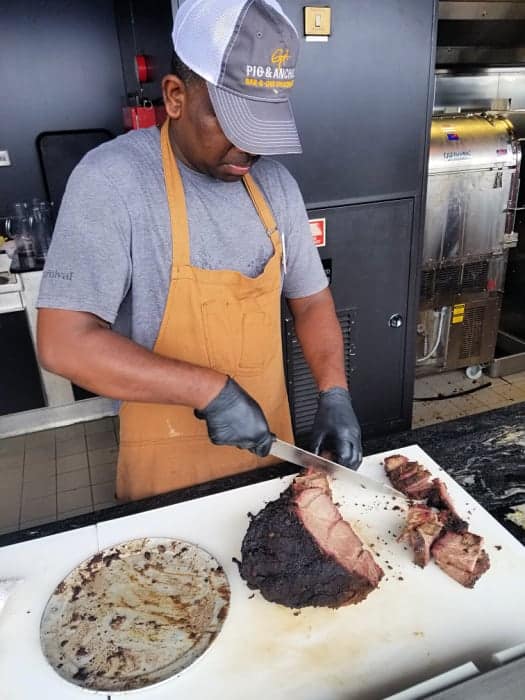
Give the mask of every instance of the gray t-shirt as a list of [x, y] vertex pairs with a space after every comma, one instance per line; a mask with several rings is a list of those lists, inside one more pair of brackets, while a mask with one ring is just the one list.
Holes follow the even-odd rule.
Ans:
[[[159, 129], [155, 127], [128, 133], [102, 145], [88, 153], [73, 171], [66, 188], [45, 267], [37, 306], [90, 312], [112, 324], [114, 329], [151, 350], [158, 335], [168, 293], [172, 256], [171, 228], [161, 158]], [[224, 182], [196, 172], [179, 163], [185, 192], [190, 234], [191, 265], [206, 269], [232, 269], [251, 277], [259, 275], [274, 250], [242, 182]], [[288, 299], [309, 296], [326, 288], [327, 280], [311, 236], [304, 204], [296, 182], [281, 163], [262, 157], [252, 168], [252, 174], [269, 202], [286, 247], [286, 272], [283, 276], [283, 292]]]

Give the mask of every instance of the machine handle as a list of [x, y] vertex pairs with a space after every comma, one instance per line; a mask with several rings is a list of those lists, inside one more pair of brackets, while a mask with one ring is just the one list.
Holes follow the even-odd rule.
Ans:
[[503, 210], [503, 213], [508, 213], [525, 210], [525, 206], [520, 206], [522, 207], [510, 207]]

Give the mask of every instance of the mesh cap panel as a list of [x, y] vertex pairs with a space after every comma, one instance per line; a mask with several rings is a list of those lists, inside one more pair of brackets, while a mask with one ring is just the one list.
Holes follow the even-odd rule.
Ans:
[[[238, 21], [245, 8], [252, 4], [252, 0], [186, 0], [176, 14], [172, 36], [174, 49], [183, 62], [196, 73], [214, 85], [218, 82], [224, 57]], [[296, 32], [295, 27], [284, 14], [281, 5], [275, 0], [265, 0], [266, 4], [281, 14], [292, 30]]]

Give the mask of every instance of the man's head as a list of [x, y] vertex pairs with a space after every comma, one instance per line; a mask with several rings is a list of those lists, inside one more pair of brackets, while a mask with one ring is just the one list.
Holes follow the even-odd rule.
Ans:
[[173, 33], [175, 54], [171, 75], [164, 78], [163, 86], [166, 109], [171, 121], [171, 139], [177, 155], [193, 168], [224, 180], [237, 180], [245, 174], [258, 155], [302, 152], [288, 98], [295, 79], [295, 66], [299, 44], [296, 31], [276, 0], [186, 0], [176, 14]]
[[172, 73], [163, 79], [164, 100], [168, 116], [171, 120], [170, 139], [176, 155], [183, 163], [196, 170], [223, 181], [236, 181], [246, 174], [258, 157], [240, 150], [227, 139], [218, 121], [209, 96], [205, 80], [190, 69], [174, 54], [172, 61]]

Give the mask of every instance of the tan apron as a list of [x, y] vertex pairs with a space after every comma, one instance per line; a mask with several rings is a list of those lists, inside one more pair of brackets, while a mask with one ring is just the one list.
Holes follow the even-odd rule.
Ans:
[[[204, 270], [190, 265], [189, 233], [183, 185], [169, 139], [167, 120], [161, 130], [161, 149], [172, 230], [173, 254], [170, 285], [162, 323], [153, 351], [158, 354], [204, 367], [210, 367], [233, 377], [259, 404], [264, 412], [272, 432], [288, 442], [293, 440], [282, 358], [280, 300], [282, 247], [281, 238], [268, 205], [251, 176], [244, 176], [243, 182], [272, 242], [274, 251], [263, 272], [257, 278], [250, 278], [236, 271]], [[206, 422], [195, 418], [192, 408], [186, 406], [131, 402], [124, 402], [120, 412], [120, 447], [117, 475], [117, 497], [126, 500], [134, 500], [246, 471], [276, 462], [271, 458], [262, 459], [240, 448], [213, 445], [208, 438]]]

